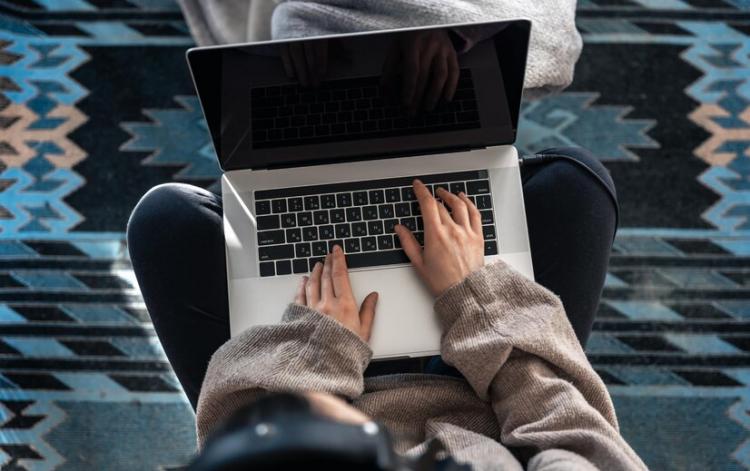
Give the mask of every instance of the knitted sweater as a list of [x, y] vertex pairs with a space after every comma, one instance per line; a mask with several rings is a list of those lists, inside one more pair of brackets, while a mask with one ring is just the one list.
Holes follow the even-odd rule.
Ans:
[[523, 469], [519, 457], [530, 470], [616, 469], [645, 469], [645, 465], [619, 434], [614, 408], [605, 386], [587, 361], [558, 298], [546, 289], [515, 272], [501, 261], [480, 269], [436, 299], [435, 311], [443, 330], [441, 349], [444, 360], [458, 369], [466, 379], [420, 374], [410, 374], [363, 378], [372, 353], [368, 345], [334, 319], [300, 305], [290, 304], [279, 324], [254, 327], [228, 341], [212, 356], [200, 395], [197, 413], [197, 430], [199, 446], [221, 421], [265, 392], [323, 391], [350, 398], [354, 406], [385, 426], [393, 436], [397, 452], [409, 455], [422, 454], [429, 439], [439, 437], [455, 460], [471, 464], [475, 470], [496, 469]]
[[560, 90], [572, 82], [575, 64], [581, 51], [582, 41], [575, 25], [575, 0], [326, 0], [178, 0], [194, 37], [200, 45], [220, 44], [377, 30], [432, 25], [524, 18], [531, 19], [532, 27], [524, 86], [527, 99]]

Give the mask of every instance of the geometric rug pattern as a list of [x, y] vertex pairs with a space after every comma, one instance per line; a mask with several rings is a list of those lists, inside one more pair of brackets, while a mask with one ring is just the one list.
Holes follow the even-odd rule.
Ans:
[[[193, 44], [178, 8], [171, 0], [1, 0], [0, 5], [0, 464], [10, 470], [166, 469], [184, 464], [194, 449], [194, 417], [161, 351], [134, 279], [123, 236], [128, 215], [140, 196], [157, 183], [179, 181], [214, 188], [219, 172], [184, 61], [184, 50]], [[591, 149], [611, 171], [621, 203], [621, 222], [599, 314], [586, 352], [613, 395], [623, 433], [652, 469], [750, 469], [750, 1], [740, 0], [579, 0], [577, 23], [585, 42], [573, 85], [560, 94], [524, 104], [518, 146], [523, 153], [560, 145], [579, 145]]]

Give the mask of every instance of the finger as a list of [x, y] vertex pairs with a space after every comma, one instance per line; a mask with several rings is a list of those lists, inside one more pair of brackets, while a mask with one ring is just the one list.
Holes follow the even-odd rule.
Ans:
[[297, 43], [292, 43], [289, 47], [291, 60], [295, 70], [296, 75], [301, 84], [305, 87], [309, 85], [309, 81], [307, 73], [306, 61], [302, 44]]
[[294, 70], [290, 56], [289, 49], [287, 44], [283, 44], [281, 47], [281, 57], [284, 69], [286, 74], [288, 78], [294, 78], [295, 75]]
[[438, 202], [437, 206], [441, 223], [448, 226], [456, 224], [453, 220], [450, 214], [444, 204]]
[[332, 259], [332, 274], [333, 290], [336, 297], [344, 297], [348, 296], [353, 297], [346, 261], [343, 250], [340, 246], [335, 245], [333, 250]]
[[325, 302], [329, 300], [332, 300], [335, 296], [333, 288], [332, 276], [333, 262], [333, 257], [330, 252], [325, 258], [325, 260], [321, 277], [321, 301]]
[[421, 269], [423, 262], [422, 249], [412, 232], [406, 227], [398, 223], [394, 228], [403, 249], [410, 261], [416, 268]]
[[441, 187], [438, 191], [438, 195], [451, 209], [451, 216], [457, 224], [471, 229], [468, 209], [464, 201], [457, 196]]
[[305, 62], [306, 68], [311, 85], [316, 86], [319, 84], [319, 79], [317, 75], [316, 54], [314, 48], [315, 47], [313, 43], [307, 40], [304, 44]]
[[308, 278], [307, 276], [303, 276], [298, 284], [298, 286], [294, 301], [295, 303], [303, 306], [307, 306], [306, 299], [306, 292], [305, 294]]
[[467, 208], [469, 216], [471, 228], [474, 232], [478, 233], [482, 233], [482, 219], [481, 214], [477, 208], [468, 197], [464, 192], [460, 192], [459, 196], [464, 202]]
[[458, 81], [459, 80], [460, 70], [455, 50], [451, 49], [448, 54], [448, 77], [443, 92], [444, 101], [448, 102], [452, 100], [456, 90]]
[[440, 224], [440, 217], [437, 208], [437, 202], [423, 183], [416, 179], [413, 183], [414, 191], [420, 206], [420, 209], [425, 227], [425, 230], [429, 230], [429, 228], [433, 228]]
[[307, 307], [314, 307], [320, 302], [320, 288], [323, 264], [317, 261], [311, 273], [306, 286], [306, 291]]
[[431, 72], [432, 76], [429, 86], [425, 94], [424, 103], [424, 109], [431, 111], [434, 109], [438, 101], [445, 86], [448, 76], [448, 67], [447, 58], [441, 54], [437, 54], [433, 60]]
[[360, 321], [360, 333], [362, 339], [366, 342], [370, 340], [375, 314], [375, 309], [378, 298], [378, 292], [372, 292], [366, 297], [362, 303], [359, 311]]

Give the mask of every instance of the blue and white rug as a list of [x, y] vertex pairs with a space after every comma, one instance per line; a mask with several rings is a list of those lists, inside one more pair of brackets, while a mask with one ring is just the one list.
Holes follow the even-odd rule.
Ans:
[[[133, 278], [123, 239], [128, 213], [146, 189], [164, 181], [181, 181], [211, 187], [219, 173], [184, 62], [184, 51], [192, 43], [178, 8], [169, 0], [0, 0], [0, 462], [6, 470], [163, 469], [185, 463], [194, 448], [193, 416], [163, 356]], [[617, 183], [623, 217], [601, 308], [588, 354], [613, 394], [624, 434], [652, 469], [745, 469], [750, 467], [750, 23], [749, 0], [580, 0], [578, 24], [586, 42], [574, 84], [565, 93], [524, 106], [520, 148], [530, 151], [561, 144], [587, 146], [606, 163]]]

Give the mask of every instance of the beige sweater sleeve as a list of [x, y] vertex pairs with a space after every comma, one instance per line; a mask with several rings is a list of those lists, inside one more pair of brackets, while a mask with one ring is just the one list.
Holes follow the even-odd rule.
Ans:
[[613, 406], [605, 386], [590, 365], [567, 319], [561, 302], [554, 294], [519, 274], [501, 261], [478, 270], [461, 283], [451, 288], [436, 301], [435, 308], [443, 328], [442, 355], [446, 362], [456, 367], [467, 379], [480, 398], [491, 402], [501, 428], [501, 440], [504, 445], [525, 452], [530, 469], [558, 470], [575, 469], [580, 456], [600, 469], [645, 469], [645, 465], [620, 435]]
[[199, 448], [213, 430], [236, 410], [253, 401], [263, 392], [295, 392], [318, 391], [354, 398], [362, 394], [364, 386], [363, 374], [372, 356], [372, 350], [357, 335], [340, 325], [337, 321], [314, 310], [295, 304], [290, 304], [286, 310], [280, 324], [254, 327], [231, 339], [216, 351], [211, 359], [202, 386], [196, 413], [196, 425]]

